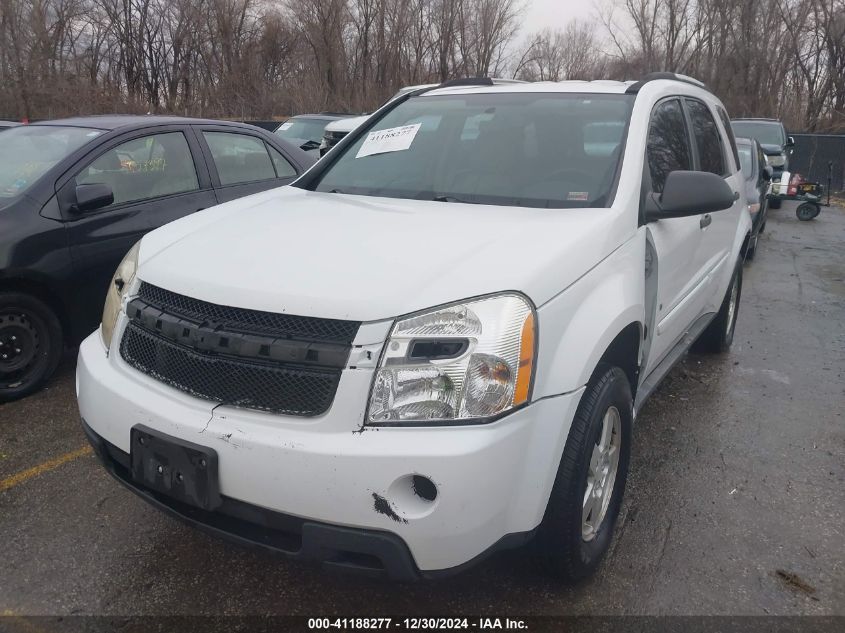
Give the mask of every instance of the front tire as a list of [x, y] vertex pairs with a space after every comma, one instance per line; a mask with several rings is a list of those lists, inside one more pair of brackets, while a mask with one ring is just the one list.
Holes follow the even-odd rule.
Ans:
[[608, 550], [621, 506], [629, 466], [633, 405], [630, 383], [624, 372], [616, 367], [601, 365], [583, 395], [572, 424], [545, 514], [534, 542], [535, 553], [540, 564], [553, 575], [565, 581], [575, 582], [593, 573]]
[[742, 285], [742, 266], [738, 263], [736, 267], [729, 286], [718, 313], [702, 334], [695, 347], [701, 351], [712, 353], [724, 353], [731, 347], [734, 336], [736, 321], [738, 316]]
[[54, 312], [41, 300], [31, 295], [15, 292], [0, 292], [0, 402], [6, 402], [23, 397], [37, 390], [54, 372], [61, 358], [63, 347], [62, 328]]

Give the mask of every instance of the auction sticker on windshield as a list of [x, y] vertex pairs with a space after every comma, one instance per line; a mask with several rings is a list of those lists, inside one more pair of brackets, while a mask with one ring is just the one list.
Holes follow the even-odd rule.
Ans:
[[380, 130], [369, 133], [367, 137], [357, 153], [356, 158], [364, 157], [377, 154], [407, 150], [411, 145], [415, 137], [421, 126], [421, 122], [416, 124]]

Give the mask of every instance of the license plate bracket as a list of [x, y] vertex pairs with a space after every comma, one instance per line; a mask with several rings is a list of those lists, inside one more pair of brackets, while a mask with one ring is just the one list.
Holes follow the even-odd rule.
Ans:
[[213, 510], [221, 505], [219, 485], [217, 452], [213, 449], [162, 433], [143, 425], [134, 425], [130, 432], [131, 446], [130, 453], [131, 475], [133, 480], [147, 488], [192, 506], [206, 510]]

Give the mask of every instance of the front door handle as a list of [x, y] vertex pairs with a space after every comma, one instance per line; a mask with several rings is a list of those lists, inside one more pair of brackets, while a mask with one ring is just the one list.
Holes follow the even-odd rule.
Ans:
[[701, 217], [700, 222], [700, 228], [703, 229], [710, 225], [712, 221], [711, 215], [710, 214], [706, 214]]

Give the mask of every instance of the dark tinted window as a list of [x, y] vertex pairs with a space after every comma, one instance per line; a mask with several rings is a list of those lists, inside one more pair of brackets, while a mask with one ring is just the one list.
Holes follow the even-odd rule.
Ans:
[[[740, 161], [736, 142], [730, 120], [725, 110], [721, 107], [717, 107], [717, 111], [729, 140], [734, 160], [734, 167], [738, 166]], [[733, 169], [729, 170], [733, 172]]]
[[716, 123], [709, 109], [703, 102], [692, 100], [687, 100], [699, 161], [699, 169], [719, 175], [725, 175], [727, 171], [725, 167], [722, 140]]
[[668, 174], [673, 171], [692, 169], [692, 165], [687, 133], [683, 113], [679, 101], [674, 99], [660, 104], [653, 111], [649, 131], [647, 151], [653, 191], [662, 193]]

